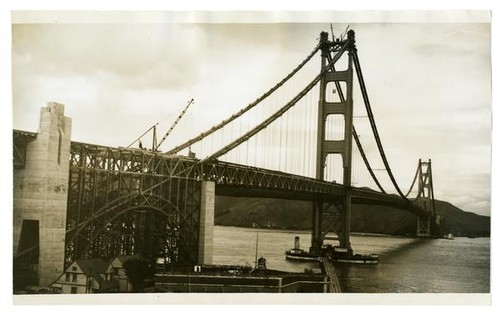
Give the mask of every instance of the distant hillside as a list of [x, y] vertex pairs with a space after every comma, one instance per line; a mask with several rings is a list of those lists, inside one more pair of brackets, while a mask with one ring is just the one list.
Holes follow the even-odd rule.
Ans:
[[490, 217], [478, 215], [474, 213], [464, 211], [447, 202], [436, 200], [436, 205], [441, 218], [441, 228], [447, 233], [457, 234], [462, 236], [481, 237], [490, 237]]
[[[216, 199], [215, 221], [216, 225], [251, 227], [254, 222], [260, 225], [268, 225], [274, 228], [285, 229], [311, 229], [311, 203], [302, 201], [269, 199], [239, 198], [222, 197]], [[377, 233], [395, 235], [413, 235], [416, 230], [416, 216], [404, 211], [380, 205], [353, 205], [351, 231], [356, 232]], [[490, 235], [490, 217], [482, 216], [472, 213], [463, 211], [447, 202], [436, 200], [436, 207], [441, 217], [441, 229], [444, 234], [451, 233], [455, 235], [475, 237]]]

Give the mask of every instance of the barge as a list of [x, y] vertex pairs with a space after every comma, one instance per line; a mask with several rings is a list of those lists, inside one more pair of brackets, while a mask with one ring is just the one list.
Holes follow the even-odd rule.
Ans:
[[321, 272], [312, 272], [296, 273], [267, 269], [254, 268], [243, 266], [213, 265], [196, 265], [193, 271], [156, 273], [155, 278], [155, 292], [210, 293], [218, 293], [222, 292], [229, 293], [293, 293], [297, 292], [316, 293], [320, 293], [333, 292], [330, 287], [330, 280], [327, 275]]

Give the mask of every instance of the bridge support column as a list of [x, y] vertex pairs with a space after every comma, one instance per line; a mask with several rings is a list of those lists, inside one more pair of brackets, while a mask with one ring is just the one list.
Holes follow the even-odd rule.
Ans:
[[418, 180], [418, 186], [419, 190], [417, 198], [417, 203], [423, 210], [427, 214], [418, 216], [417, 223], [417, 237], [430, 237], [434, 234], [439, 233], [438, 224], [436, 218], [437, 215], [434, 204], [434, 199], [432, 175], [431, 160], [424, 162], [419, 159], [418, 171], [419, 175]]
[[58, 278], [64, 269], [66, 221], [71, 133], [71, 119], [64, 116], [64, 105], [55, 103], [50, 103], [45, 107], [41, 109], [40, 125], [36, 139], [28, 144], [26, 149], [25, 164], [23, 168], [15, 168], [14, 173], [14, 244], [14, 257], [29, 250], [38, 250], [38, 285], [47, 286]]
[[[320, 220], [314, 220], [312, 248], [316, 249], [321, 247], [326, 231], [335, 230], [340, 237], [340, 247], [351, 250], [350, 239], [351, 199], [350, 193], [352, 164], [353, 106], [353, 57], [355, 46], [355, 34], [352, 30], [348, 32], [349, 45], [347, 49], [347, 68], [343, 70], [336, 70], [333, 63], [321, 78], [319, 90], [318, 113], [318, 124], [316, 162], [316, 179], [323, 180], [332, 180], [345, 186], [346, 193], [341, 212], [340, 229], [335, 229], [335, 225], [329, 225], [325, 230], [321, 230], [323, 217], [321, 212], [316, 209], [315, 218]], [[321, 68], [323, 69], [336, 58], [330, 54], [339, 49], [339, 41], [328, 41], [328, 33], [322, 32], [320, 36], [321, 50]], [[340, 156], [342, 164], [341, 170], [337, 173], [333, 171], [337, 166], [329, 156]], [[343, 130], [336, 135], [326, 129], [332, 130], [336, 127], [342, 128], [342, 123], [339, 121], [343, 121]], [[330, 98], [333, 89], [338, 95], [338, 100]], [[328, 86], [332, 86], [331, 90]]]
[[323, 203], [318, 201], [313, 203], [312, 212], [312, 227], [311, 246], [310, 251], [318, 254], [321, 248], [323, 239], [322, 238], [323, 211]]
[[348, 192], [345, 198], [343, 207], [341, 212], [342, 224], [342, 231], [339, 237], [340, 241], [340, 247], [345, 248], [346, 248], [349, 253], [352, 253], [352, 251], [350, 243], [350, 237], [351, 215], [351, 207], [352, 205], [351, 200], [351, 196]]
[[430, 217], [424, 218], [419, 216], [417, 219], [417, 237], [431, 237], [431, 219]]
[[213, 242], [214, 222], [215, 200], [215, 182], [209, 181], [203, 181], [201, 184], [200, 218], [199, 241], [198, 264], [209, 264], [213, 263]]

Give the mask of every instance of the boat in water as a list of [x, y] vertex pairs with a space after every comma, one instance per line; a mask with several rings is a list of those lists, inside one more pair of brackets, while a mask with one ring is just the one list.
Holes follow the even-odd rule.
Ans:
[[302, 261], [310, 262], [313, 261], [319, 261], [319, 255], [314, 254], [303, 250], [304, 249], [300, 249], [300, 240], [298, 236], [295, 236], [294, 248], [289, 250], [285, 252], [285, 256], [287, 260]]
[[328, 245], [324, 251], [327, 251], [326, 256], [333, 262], [337, 263], [360, 264], [378, 264], [378, 259], [379, 261], [378, 255], [374, 254], [370, 254], [366, 255], [362, 254], [353, 254], [352, 249], [344, 248], [337, 246], [331, 247], [333, 246]]
[[295, 240], [294, 248], [289, 250], [285, 252], [286, 259], [291, 260], [308, 262], [315, 261], [319, 261], [321, 257], [326, 257], [332, 262], [338, 263], [359, 264], [378, 264], [379, 259], [378, 255], [374, 254], [363, 255], [361, 254], [353, 254], [351, 249], [344, 248], [336, 246], [327, 245], [322, 247], [320, 255], [300, 249], [299, 237], [296, 235]]
[[354, 255], [346, 256], [332, 256], [331, 258], [332, 262], [339, 263], [360, 264], [378, 264], [378, 255], [370, 254], [369, 255], [353, 254]]
[[450, 233], [446, 235], [445, 234], [444, 238], [450, 240], [454, 240], [454, 235]]
[[286, 259], [290, 260], [301, 261], [305, 261], [309, 262], [314, 261], [319, 261], [319, 256], [315, 254], [310, 253], [301, 249], [291, 249], [285, 252]]

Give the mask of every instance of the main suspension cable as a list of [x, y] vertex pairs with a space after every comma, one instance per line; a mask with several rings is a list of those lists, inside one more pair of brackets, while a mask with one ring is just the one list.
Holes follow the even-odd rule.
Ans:
[[386, 194], [386, 191], [385, 191], [376, 177], [374, 172], [370, 165], [365, 153], [363, 149], [355, 128], [353, 124], [353, 130], [352, 128], [353, 134], [353, 138], [354, 138], [359, 151], [362, 158], [372, 178], [382, 193]]
[[[405, 196], [406, 197], [410, 196], [409, 195], [412, 191], [418, 176], [420, 169], [420, 163], [417, 167], [416, 172], [415, 170], [415, 175], [412, 182], [410, 187], [408, 191]], [[418, 194], [417, 197], [419, 196]]]
[[332, 59], [310, 83], [290, 101], [271, 116], [261, 123], [243, 135], [232, 142], [211, 155], [202, 160], [202, 162], [210, 159], [214, 159], [219, 157], [225, 154], [239, 145], [252, 137], [270, 124], [275, 120], [281, 116], [297, 103], [300, 99], [310, 91], [319, 81], [325, 72], [330, 68], [330, 64], [335, 64], [345, 51], [348, 46], [352, 43], [352, 40], [346, 40], [343, 45]]
[[390, 178], [399, 195], [405, 199], [407, 199], [405, 195], [403, 194], [394, 177], [386, 157], [375, 122], [374, 117], [372, 112], [363, 77], [357, 53], [357, 49], [355, 47], [353, 50], [353, 59], [359, 83], [362, 94], [372, 129], [377, 145], [380, 154], [385, 167]]
[[[354, 123], [352, 126], [352, 133], [359, 151], [361, 155], [365, 165], [367, 168], [372, 178], [382, 193], [386, 193], [376, 176], [368, 160], [360, 141], [355, 128]], [[341, 102], [345, 102], [345, 100], [342, 89], [339, 82], [335, 80], [335, 86], [338, 93], [339, 98]], [[328, 61], [330, 62], [332, 57], [331, 56], [328, 52], [327, 57]], [[333, 63], [330, 67], [333, 72], [335, 72], [335, 68]]]
[[429, 160], [428, 163], [428, 171], [427, 171], [429, 179], [430, 188], [431, 192], [431, 196], [433, 215], [436, 216], [435, 198], [434, 195], [433, 181], [432, 172], [431, 160]]
[[174, 154], [184, 149], [201, 140], [207, 136], [222, 128], [226, 125], [242, 115], [257, 105], [269, 96], [284, 84], [300, 70], [319, 50], [321, 46], [320, 42], [305, 59], [293, 70], [289, 74], [273, 87], [256, 100], [245, 107], [227, 119], [222, 121], [222, 122], [206, 131], [178, 146], [165, 153], [170, 154]]

